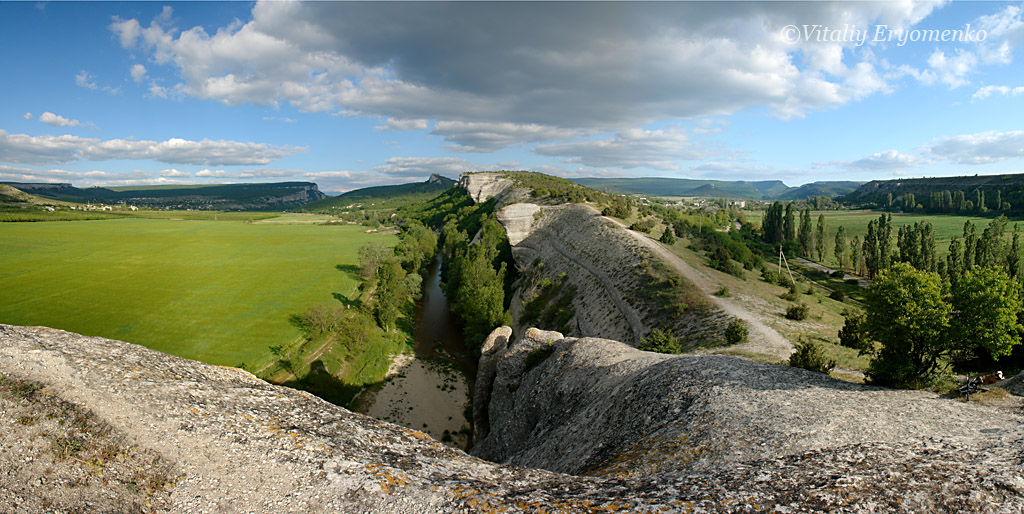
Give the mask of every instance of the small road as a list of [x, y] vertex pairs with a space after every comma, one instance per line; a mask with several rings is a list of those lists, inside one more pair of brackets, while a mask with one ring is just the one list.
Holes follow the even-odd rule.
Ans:
[[[794, 260], [799, 263], [820, 271], [830, 274], [834, 272], [835, 270], [815, 262], [799, 257], [795, 257]], [[858, 283], [861, 287], [869, 287], [871, 283], [860, 277], [855, 275], [844, 273], [843, 279], [846, 280], [853, 279], [857, 279]]]
[[[720, 287], [714, 280], [679, 257], [656, 241], [647, 236], [628, 229], [624, 224], [612, 218], [603, 218], [622, 228], [635, 239], [649, 249], [680, 274], [695, 284], [716, 305], [729, 315], [743, 320], [748, 324], [749, 333], [748, 342], [729, 347], [741, 351], [767, 355], [783, 360], [787, 359], [794, 349], [792, 343], [777, 331], [764, 323], [760, 317], [746, 308], [734, 298], [721, 298], [712, 294]], [[600, 216], [599, 212], [591, 207], [596, 216]]]

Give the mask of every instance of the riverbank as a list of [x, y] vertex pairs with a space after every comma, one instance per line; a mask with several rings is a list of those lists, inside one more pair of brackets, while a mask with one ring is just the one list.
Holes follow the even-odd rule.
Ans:
[[448, 302], [440, 286], [441, 256], [437, 255], [431, 264], [423, 283], [423, 297], [416, 303], [414, 332], [415, 356], [399, 356], [395, 361], [405, 360], [406, 364], [396, 370], [397, 374], [372, 391], [367, 391], [359, 403], [365, 413], [376, 418], [414, 429], [423, 431], [450, 446], [466, 449], [472, 439], [471, 424], [467, 415], [470, 410], [470, 391], [476, 372], [476, 361], [465, 347], [458, 318], [450, 312]]

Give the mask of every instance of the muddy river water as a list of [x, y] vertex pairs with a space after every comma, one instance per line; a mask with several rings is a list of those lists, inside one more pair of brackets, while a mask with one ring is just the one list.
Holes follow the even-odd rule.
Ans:
[[471, 438], [471, 424], [465, 415], [469, 410], [469, 391], [476, 374], [476, 360], [466, 348], [457, 316], [450, 312], [448, 301], [440, 286], [441, 258], [439, 254], [432, 263], [424, 280], [422, 299], [416, 303], [414, 337], [416, 358], [404, 360], [409, 364], [365, 401], [366, 413], [377, 418], [422, 431], [445, 443], [465, 449]]

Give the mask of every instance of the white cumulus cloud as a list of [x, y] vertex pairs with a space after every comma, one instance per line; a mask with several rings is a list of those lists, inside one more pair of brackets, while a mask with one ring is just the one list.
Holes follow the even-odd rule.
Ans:
[[[421, 120], [551, 126], [567, 129], [619, 129], [665, 120], [762, 108], [782, 118], [803, 116], [807, 111], [833, 107], [874, 94], [891, 91], [893, 86], [864, 52], [854, 52], [853, 43], [785, 42], [780, 35], [783, 26], [806, 23], [869, 26], [876, 22], [893, 27], [911, 27], [941, 4], [903, 0], [895, 2], [808, 2], [792, 4], [665, 2], [635, 3], [465, 3], [257, 2], [249, 18], [216, 27], [172, 28], [168, 10], [145, 26], [137, 20], [114, 19], [109, 28], [129, 51], [144, 51], [154, 62], [178, 68], [181, 94], [233, 104], [277, 105], [283, 101], [309, 112], [329, 111], [385, 118], [384, 130], [425, 128]], [[460, 145], [480, 152], [487, 146]]]
[[540, 155], [564, 157], [563, 162], [582, 164], [597, 168], [629, 168], [646, 167], [665, 170], [679, 169], [678, 161], [705, 159], [714, 153], [703, 144], [693, 141], [681, 130], [652, 130], [630, 129], [617, 133], [608, 139], [579, 141], [536, 146], [534, 151]]
[[72, 120], [50, 112], [45, 112], [39, 117], [39, 121], [52, 126], [65, 127], [71, 126], [72, 127], [81, 125], [78, 120]]
[[882, 152], [876, 153], [870, 156], [860, 159], [843, 163], [847, 168], [853, 168], [871, 170], [894, 170], [917, 166], [921, 163], [919, 158], [911, 155], [901, 153], [895, 150], [889, 150]]
[[1024, 94], [1024, 86], [1013, 87], [988, 85], [980, 88], [972, 95], [972, 101], [977, 101], [985, 99], [995, 94], [1006, 95], [1015, 95]]
[[1011, 159], [1024, 157], [1024, 131], [999, 132], [995, 131], [989, 131], [980, 133], [941, 138], [933, 142], [928, 151], [933, 156], [961, 164], [985, 164], [999, 162]]
[[171, 168], [173, 169], [168, 169], [162, 170], [158, 173], [162, 177], [176, 178], [185, 177], [189, 177], [193, 176], [189, 173]]
[[389, 117], [383, 124], [374, 127], [374, 131], [401, 131], [424, 130], [428, 127], [427, 120], [423, 119], [409, 119], [401, 120]]
[[219, 178], [225, 178], [234, 177], [234, 175], [227, 171], [223, 170], [216, 170], [204, 169], [199, 171], [194, 175], [197, 177], [202, 177], [206, 178], [210, 177]]
[[10, 134], [0, 129], [0, 162], [7, 162], [31, 164], [50, 164], [63, 163], [82, 159], [95, 161], [108, 160], [151, 160], [171, 164], [184, 164], [208, 166], [237, 165], [263, 165], [306, 150], [307, 147], [277, 146], [260, 143], [205, 139], [198, 141], [175, 138], [160, 142], [149, 140], [121, 139], [104, 140], [67, 135], [59, 136], [31, 136], [24, 134]]
[[130, 70], [130, 74], [133, 79], [136, 83], [141, 83], [146, 75], [147, 71], [144, 65], [140, 64], [134, 64]]

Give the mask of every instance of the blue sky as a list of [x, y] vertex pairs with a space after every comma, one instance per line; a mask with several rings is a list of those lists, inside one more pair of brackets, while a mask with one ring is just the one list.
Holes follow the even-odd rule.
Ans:
[[0, 181], [70, 182], [78, 186], [144, 184], [315, 181], [326, 191], [422, 180], [434, 172], [453, 177], [466, 170], [529, 169], [565, 176], [656, 176], [734, 180], [781, 179], [791, 186], [818, 181], [1024, 172], [1024, 20], [1024, 4], [1017, 2], [741, 2], [573, 3], [149, 2], [0, 2], [0, 37], [4, 75], [0, 83]]

